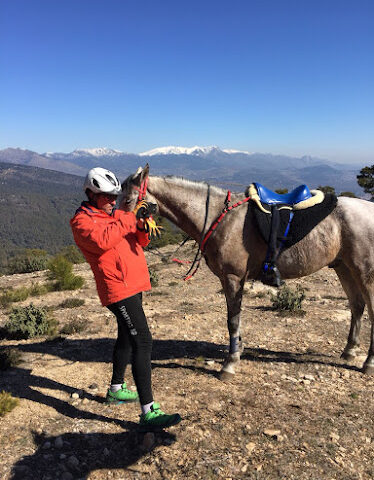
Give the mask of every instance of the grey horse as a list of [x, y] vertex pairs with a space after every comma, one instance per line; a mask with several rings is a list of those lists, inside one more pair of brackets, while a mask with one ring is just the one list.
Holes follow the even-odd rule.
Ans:
[[[293, 246], [283, 251], [277, 262], [282, 278], [286, 279], [297, 278], [311, 274], [326, 266], [332, 267], [336, 272], [349, 301], [351, 313], [351, 324], [347, 343], [341, 357], [349, 361], [357, 356], [359, 345], [359, 336], [363, 312], [366, 304], [371, 324], [371, 340], [367, 358], [363, 366], [363, 372], [374, 375], [374, 203], [359, 199], [339, 196], [336, 208], [304, 238]], [[258, 278], [267, 248], [255, 225], [252, 202], [248, 202], [232, 210], [224, 219], [207, 242], [204, 257], [209, 268], [220, 279], [225, 294], [227, 306], [227, 321], [230, 338], [230, 348], [220, 373], [220, 379], [230, 378], [235, 372], [235, 365], [240, 359], [241, 344], [240, 337], [240, 317], [243, 288], [246, 280]], [[177, 177], [165, 177], [149, 176], [149, 166], [145, 165], [127, 178], [122, 185], [123, 192], [118, 207], [128, 212], [133, 209], [137, 201], [140, 186], [147, 178], [148, 182], [146, 200], [158, 204], [159, 214], [167, 218], [199, 243], [203, 228], [207, 229], [222, 211], [227, 191], [202, 182], [196, 182]], [[235, 194], [232, 198], [233, 203], [243, 199], [243, 194]], [[207, 197], [209, 191], [209, 207], [207, 210]]]

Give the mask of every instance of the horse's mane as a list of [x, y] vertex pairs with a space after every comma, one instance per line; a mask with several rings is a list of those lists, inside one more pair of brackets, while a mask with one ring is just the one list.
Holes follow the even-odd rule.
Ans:
[[191, 187], [201, 192], [201, 186], [206, 188], [209, 186], [211, 192], [215, 192], [221, 194], [227, 192], [221, 188], [211, 185], [204, 181], [197, 181], [184, 178], [185, 177], [169, 175], [162, 177], [154, 177], [165, 180], [166, 182], [170, 181], [172, 183], [182, 187], [187, 186]]

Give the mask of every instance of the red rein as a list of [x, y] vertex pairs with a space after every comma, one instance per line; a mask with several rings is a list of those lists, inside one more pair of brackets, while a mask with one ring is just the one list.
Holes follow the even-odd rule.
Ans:
[[[237, 207], [249, 201], [252, 197], [247, 197], [231, 206], [229, 206], [231, 199], [231, 191], [228, 191], [225, 202], [225, 207], [222, 212], [217, 219], [213, 222], [208, 231], [205, 235], [199, 249], [203, 255], [206, 244], [210, 237], [216, 229], [219, 224], [223, 219], [228, 212]], [[185, 281], [190, 279], [197, 271], [200, 265], [201, 257], [197, 262], [197, 265], [195, 269], [191, 274], [184, 277]]]

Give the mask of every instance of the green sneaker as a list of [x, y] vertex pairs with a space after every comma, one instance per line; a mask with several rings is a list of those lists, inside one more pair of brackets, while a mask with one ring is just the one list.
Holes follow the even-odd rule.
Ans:
[[108, 389], [106, 397], [106, 403], [113, 404], [119, 404], [133, 402], [138, 401], [138, 393], [132, 391], [128, 389], [125, 382], [121, 385], [121, 389], [115, 392], [113, 392], [109, 389]]
[[177, 424], [181, 421], [181, 417], [178, 413], [169, 415], [164, 413], [161, 409], [159, 403], [155, 403], [151, 406], [151, 410], [146, 414], [141, 414], [139, 424], [142, 430], [161, 430]]

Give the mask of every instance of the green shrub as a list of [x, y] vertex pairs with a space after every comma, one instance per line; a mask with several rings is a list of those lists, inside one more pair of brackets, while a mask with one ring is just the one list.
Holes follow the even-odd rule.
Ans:
[[159, 280], [159, 279], [158, 275], [156, 271], [150, 267], [149, 268], [150, 282], [152, 287], [154, 287], [158, 286]]
[[49, 255], [45, 250], [35, 249], [25, 249], [25, 251], [19, 255], [15, 257], [10, 261], [7, 269], [9, 274], [24, 273], [28, 273], [41, 270], [45, 270], [49, 259]]
[[63, 290], [75, 290], [80, 288], [84, 285], [84, 281], [83, 277], [75, 275], [73, 272], [73, 264], [62, 255], [56, 255], [48, 264], [49, 273], [48, 276], [50, 280], [54, 280], [53, 287], [54, 290], [62, 291]]
[[8, 307], [10, 304], [15, 302], [22, 301], [28, 298], [29, 294], [29, 289], [25, 287], [21, 287], [17, 289], [15, 289], [11, 288], [3, 290], [2, 294], [0, 296], [0, 306], [4, 308]]
[[57, 331], [57, 321], [49, 315], [46, 309], [41, 307], [37, 307], [32, 304], [25, 307], [17, 307], [13, 309], [9, 316], [9, 321], [5, 324], [5, 329], [9, 337], [17, 339], [26, 339], [44, 335], [54, 335]]
[[278, 290], [276, 295], [271, 294], [271, 299], [273, 308], [277, 310], [298, 313], [302, 313], [302, 303], [305, 298], [305, 293], [303, 288], [298, 285], [294, 291], [286, 285], [285, 285]]
[[31, 287], [29, 287], [29, 295], [32, 296], [37, 296], [44, 295], [49, 292], [51, 291], [51, 289], [50, 285], [46, 284], [33, 283]]
[[2, 351], [0, 351], [0, 370], [5, 370], [9, 368], [15, 367], [21, 363], [22, 359], [22, 355], [20, 351], [14, 348], [7, 348]]
[[18, 405], [19, 401], [17, 398], [13, 398], [11, 394], [7, 392], [3, 391], [0, 394], [0, 417], [2, 417], [6, 415], [6, 414], [10, 412]]
[[64, 325], [60, 331], [61, 334], [65, 334], [68, 335], [82, 332], [83, 331], [87, 328], [87, 323], [81, 320], [77, 319], [73, 319], [68, 323]]
[[67, 246], [60, 250], [59, 255], [61, 255], [67, 259], [69, 261], [74, 264], [78, 264], [83, 263], [86, 261], [83, 255], [79, 249], [74, 245], [69, 245], [71, 246]]
[[75, 308], [84, 305], [85, 301], [84, 299], [76, 298], [69, 298], [65, 300], [58, 305], [58, 308]]
[[51, 291], [51, 287], [48, 285], [44, 285], [36, 283], [29, 287], [22, 287], [15, 289], [11, 288], [3, 290], [0, 296], [0, 305], [2, 308], [6, 308], [12, 303], [18, 302], [26, 300], [30, 296], [38, 296], [43, 295]]

